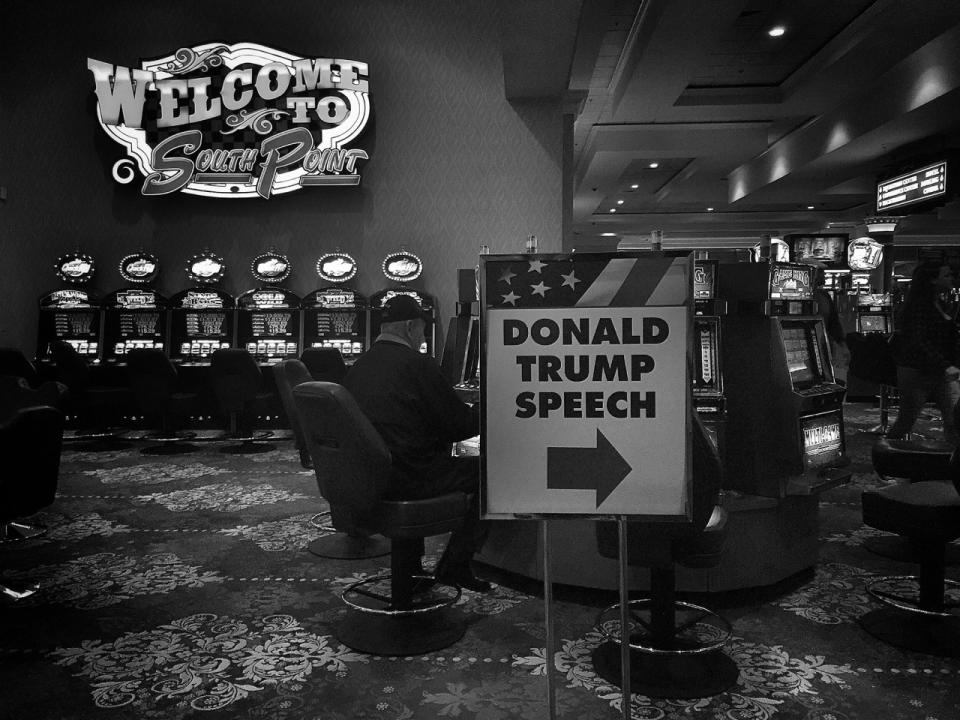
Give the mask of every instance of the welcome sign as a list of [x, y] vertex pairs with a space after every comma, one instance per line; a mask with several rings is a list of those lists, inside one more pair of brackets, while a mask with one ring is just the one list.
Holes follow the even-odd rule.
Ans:
[[115, 163], [112, 176], [121, 184], [134, 181], [136, 167], [144, 177], [142, 193], [149, 196], [181, 192], [212, 197], [263, 197], [292, 192], [308, 186], [359, 185], [359, 162], [369, 159], [366, 151], [348, 146], [361, 135], [370, 117], [369, 70], [365, 62], [326, 58], [305, 58], [251, 43], [230, 45], [210, 43], [177, 50], [175, 54], [142, 63], [137, 69], [89, 58], [87, 65], [93, 77], [99, 123], [106, 133], [126, 149], [128, 156]]

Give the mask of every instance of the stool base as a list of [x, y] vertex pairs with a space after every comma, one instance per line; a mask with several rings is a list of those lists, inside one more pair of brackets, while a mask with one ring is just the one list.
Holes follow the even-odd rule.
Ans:
[[390, 554], [391, 550], [390, 541], [380, 535], [364, 536], [352, 536], [345, 533], [336, 533], [319, 538], [308, 544], [308, 550], [314, 555], [325, 558], [338, 559], [361, 559], [379, 557]]
[[883, 608], [869, 612], [857, 621], [863, 629], [877, 639], [899, 648], [916, 652], [944, 657], [956, 658], [960, 657], [960, 618], [947, 618], [923, 616], [888, 608]]
[[[912, 548], [910, 543], [905, 537], [898, 535], [868, 537], [862, 544], [865, 549], [877, 555], [898, 561], [914, 563], [918, 562], [918, 557]], [[945, 549], [945, 564], [950, 565], [960, 565], [960, 545], [949, 543]]]
[[447, 608], [419, 615], [389, 616], [351, 611], [334, 627], [334, 634], [339, 642], [355, 650], [375, 655], [392, 656], [418, 655], [446, 648], [460, 640], [466, 632], [467, 622], [460, 614]]
[[[739, 668], [721, 649], [705, 653], [674, 655], [647, 653], [631, 650], [630, 657], [630, 689], [632, 693], [661, 698], [693, 698], [708, 697], [722, 693], [736, 684], [739, 676]], [[595, 671], [608, 682], [618, 687], [622, 686], [621, 649], [618, 643], [608, 641], [597, 647], [592, 654]]]

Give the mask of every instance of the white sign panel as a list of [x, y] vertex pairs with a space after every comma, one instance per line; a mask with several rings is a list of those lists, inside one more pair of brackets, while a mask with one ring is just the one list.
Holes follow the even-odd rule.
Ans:
[[687, 502], [689, 389], [687, 350], [690, 307], [582, 307], [530, 308], [496, 307], [486, 308], [485, 420], [484, 452], [486, 465], [485, 510], [487, 517], [540, 514], [684, 516]]

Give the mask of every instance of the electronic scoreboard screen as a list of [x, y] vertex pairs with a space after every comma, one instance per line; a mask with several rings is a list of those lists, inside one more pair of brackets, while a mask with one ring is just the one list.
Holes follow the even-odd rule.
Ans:
[[828, 380], [825, 368], [825, 358], [817, 332], [817, 320], [789, 320], [783, 319], [781, 323], [781, 332], [787, 367], [794, 390], [803, 390]]

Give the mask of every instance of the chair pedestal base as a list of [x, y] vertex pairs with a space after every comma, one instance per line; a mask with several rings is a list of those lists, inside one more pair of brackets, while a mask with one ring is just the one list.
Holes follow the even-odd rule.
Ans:
[[947, 618], [919, 615], [888, 608], [882, 608], [868, 613], [859, 619], [860, 626], [872, 636], [886, 643], [899, 648], [921, 653], [953, 658], [960, 658], [960, 618], [956, 617]]
[[15, 542], [32, 538], [44, 534], [47, 530], [47, 528], [40, 526], [29, 525], [23, 522], [12, 521], [0, 524], [0, 543]]
[[238, 445], [231, 445], [221, 448], [219, 452], [230, 454], [258, 454], [273, 451], [276, 446], [266, 443], [253, 442], [252, 440], [245, 441]]
[[308, 550], [313, 554], [323, 558], [342, 559], [361, 559], [379, 557], [390, 554], [391, 548], [390, 541], [380, 535], [364, 536], [352, 536], [345, 533], [336, 533], [319, 538], [308, 545]]
[[[688, 654], [670, 654], [648, 653], [632, 650], [630, 656], [631, 693], [663, 698], [699, 698], [720, 694], [736, 684], [740, 672], [734, 661], [721, 650], [717, 649], [706, 653]], [[597, 674], [613, 685], [622, 687], [621, 647], [617, 642], [609, 641], [597, 646], [592, 655], [593, 663]]]
[[463, 616], [447, 607], [437, 611], [416, 615], [394, 616], [373, 614], [350, 610], [333, 630], [338, 641], [355, 650], [375, 655], [392, 656], [418, 655], [446, 648], [460, 640], [466, 632], [467, 622]]
[[[907, 538], [899, 535], [870, 537], [864, 540], [863, 547], [874, 554], [901, 562], [918, 562], [918, 555]], [[960, 564], [960, 545], [948, 544], [945, 549], [945, 564], [950, 565]]]

